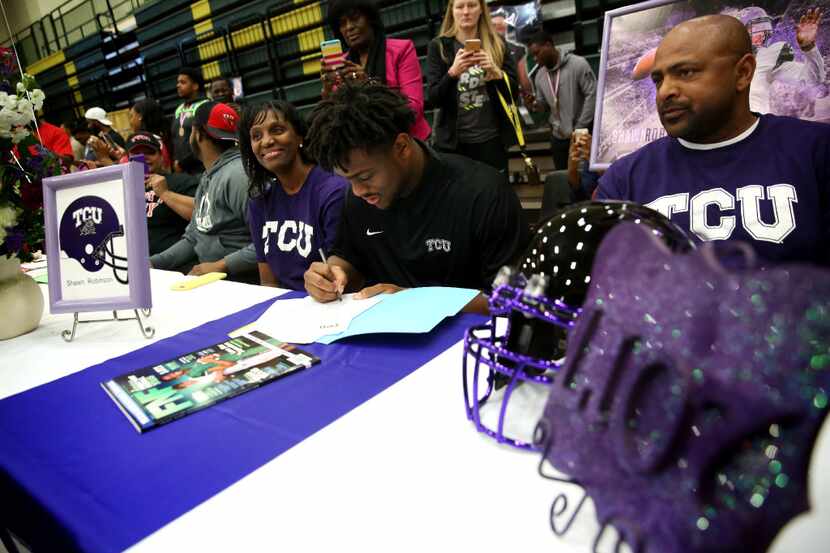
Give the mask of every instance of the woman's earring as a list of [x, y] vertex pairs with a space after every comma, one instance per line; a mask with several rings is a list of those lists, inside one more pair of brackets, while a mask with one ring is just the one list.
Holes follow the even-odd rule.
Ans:
[[299, 149], [302, 149], [303, 147], [303, 143], [300, 143], [299, 145]]

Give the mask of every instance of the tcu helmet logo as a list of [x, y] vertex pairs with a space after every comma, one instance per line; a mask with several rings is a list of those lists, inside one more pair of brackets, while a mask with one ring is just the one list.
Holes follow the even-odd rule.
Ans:
[[114, 238], [124, 236], [124, 230], [113, 207], [105, 200], [96, 196], [84, 196], [73, 201], [64, 212], [59, 226], [59, 247], [68, 257], [77, 260], [87, 272], [96, 272], [107, 266], [112, 268], [114, 276], [119, 283], [128, 284], [126, 257], [116, 255], [114, 251]]
[[428, 252], [440, 251], [447, 252], [447, 253], [451, 252], [451, 241], [442, 239], [428, 239], [424, 242], [428, 249]]
[[95, 225], [100, 225], [102, 221], [102, 209], [97, 207], [83, 207], [72, 212], [72, 215], [75, 221], [75, 226], [80, 227], [83, 223], [85, 229], [94, 228]]

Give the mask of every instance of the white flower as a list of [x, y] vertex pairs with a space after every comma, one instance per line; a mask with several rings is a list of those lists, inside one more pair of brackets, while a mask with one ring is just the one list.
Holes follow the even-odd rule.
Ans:
[[16, 95], [10, 95], [6, 94], [0, 98], [2, 100], [2, 104], [0, 104], [0, 108], [4, 108], [14, 112], [16, 109], [18, 98]]
[[10, 131], [13, 124], [16, 119], [16, 113], [7, 109], [0, 108], [0, 131], [4, 131], [6, 132]]
[[24, 126], [28, 124], [32, 121], [32, 116], [31, 111], [27, 112], [14, 112], [13, 119], [13, 126]]
[[19, 143], [32, 133], [25, 127], [16, 127], [12, 132], [12, 141], [15, 145]]
[[26, 87], [23, 82], [18, 82], [16, 86], [17, 94], [22, 95], [24, 95], [26, 90], [27, 90]]
[[7, 235], [6, 228], [16, 225], [17, 215], [15, 208], [8, 207], [0, 207], [0, 244], [3, 243]]
[[16, 210], [12, 207], [7, 206], [5, 207], [0, 207], [0, 229], [4, 229], [8, 227], [12, 227], [16, 222]]
[[18, 101], [17, 106], [17, 111], [22, 114], [27, 114], [31, 116], [32, 108], [33, 110], [33, 105], [31, 101], [25, 97], [21, 97]]
[[33, 103], [35, 110], [41, 110], [45, 99], [45, 93], [40, 89], [34, 89], [31, 94], [31, 102]]

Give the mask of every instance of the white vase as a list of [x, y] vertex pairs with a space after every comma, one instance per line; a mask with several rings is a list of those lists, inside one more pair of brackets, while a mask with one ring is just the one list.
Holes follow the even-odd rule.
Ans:
[[20, 271], [20, 260], [15, 257], [0, 256], [0, 340], [16, 337], [31, 331], [37, 327], [42, 317], [44, 305], [43, 295], [37, 283], [29, 276]]

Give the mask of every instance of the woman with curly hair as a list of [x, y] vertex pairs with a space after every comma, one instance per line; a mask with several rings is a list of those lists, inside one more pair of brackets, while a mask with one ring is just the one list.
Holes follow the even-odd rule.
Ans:
[[303, 290], [303, 274], [312, 262], [321, 260], [320, 251], [329, 251], [333, 244], [340, 217], [347, 182], [342, 178], [325, 171], [313, 162], [304, 149], [306, 125], [293, 105], [279, 100], [245, 108], [239, 127], [239, 143], [242, 162], [249, 180], [248, 222], [257, 259], [261, 285]]

